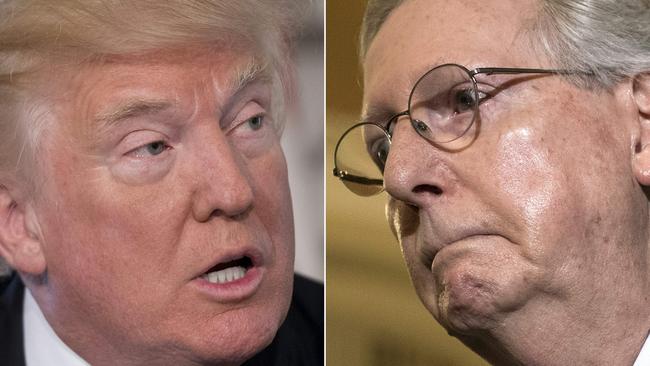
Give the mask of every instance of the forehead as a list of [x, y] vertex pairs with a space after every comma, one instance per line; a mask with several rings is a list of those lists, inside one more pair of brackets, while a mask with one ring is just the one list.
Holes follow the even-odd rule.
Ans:
[[[366, 91], [365, 100], [368, 96], [368, 91], [400, 88], [407, 94], [417, 78], [434, 65], [450, 62], [463, 64], [469, 68], [484, 66], [516, 67], [520, 66], [535, 67], [539, 64], [530, 53], [526, 31], [537, 13], [537, 2], [533, 0], [465, 0], [457, 1], [435, 0], [407, 0], [390, 14], [369, 47], [364, 64], [364, 82]], [[399, 82], [395, 76], [404, 81]]]
[[116, 56], [85, 64], [77, 70], [65, 70], [57, 77], [50, 94], [54, 96], [53, 101], [58, 107], [59, 122], [64, 121], [69, 133], [82, 137], [90, 137], [102, 131], [107, 123], [119, 119], [123, 114], [136, 113], [171, 107], [176, 110], [183, 110], [194, 113], [199, 106], [211, 105], [214, 110], [219, 109], [221, 103], [252, 79], [266, 80], [268, 75], [259, 62], [245, 52], [207, 47], [207, 48], [162, 50], [139, 55]]

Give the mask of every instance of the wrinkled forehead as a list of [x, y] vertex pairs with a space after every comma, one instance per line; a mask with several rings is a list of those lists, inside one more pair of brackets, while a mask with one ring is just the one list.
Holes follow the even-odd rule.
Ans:
[[210, 48], [184, 48], [155, 51], [143, 54], [108, 57], [82, 65], [74, 70], [64, 68], [62, 72], [50, 86], [50, 94], [54, 96], [51, 101], [57, 111], [58, 122], [70, 136], [90, 138], [104, 130], [109, 125], [133, 114], [156, 112], [166, 109], [184, 111], [188, 114], [195, 113], [200, 104], [212, 104], [215, 110], [220, 109], [228, 98], [252, 83], [272, 84], [272, 75], [265, 62], [241, 50], [224, 48], [216, 49]]
[[[390, 14], [370, 45], [364, 61], [364, 106], [373, 91], [398, 88], [407, 94], [417, 78], [433, 66], [444, 63], [459, 63], [471, 68], [479, 66], [526, 67], [536, 67], [539, 63], [532, 55], [527, 33], [537, 12], [537, 2], [533, 0], [467, 0], [457, 1], [435, 0], [407, 0]], [[396, 75], [402, 81], [397, 83]]]

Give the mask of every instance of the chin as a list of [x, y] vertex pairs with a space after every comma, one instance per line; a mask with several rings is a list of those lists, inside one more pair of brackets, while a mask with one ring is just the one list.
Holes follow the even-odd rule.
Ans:
[[473, 335], [487, 331], [499, 326], [505, 318], [525, 305], [534, 294], [533, 275], [526, 264], [517, 265], [515, 261], [499, 261], [499, 255], [484, 255], [484, 253], [464, 253], [464, 254], [434, 265], [433, 273], [427, 269], [429, 286], [418, 288], [418, 292], [430, 290], [430, 294], [420, 294], [428, 309], [438, 321], [453, 335]]
[[264, 304], [258, 304], [252, 307], [246, 307], [233, 309], [221, 314], [217, 314], [212, 318], [191, 329], [186, 328], [182, 331], [178, 328], [174, 335], [168, 339], [177, 339], [174, 341], [166, 342], [165, 351], [176, 353], [181, 359], [190, 360], [192, 364], [229, 365], [239, 365], [261, 351], [272, 342], [286, 315], [289, 306], [272, 300]]
[[498, 296], [496, 286], [485, 279], [474, 275], [471, 271], [460, 271], [447, 274], [443, 280], [436, 286], [435, 301], [436, 315], [437, 319], [450, 333], [471, 334], [491, 328], [499, 319], [498, 315], [499, 311], [495, 298]]

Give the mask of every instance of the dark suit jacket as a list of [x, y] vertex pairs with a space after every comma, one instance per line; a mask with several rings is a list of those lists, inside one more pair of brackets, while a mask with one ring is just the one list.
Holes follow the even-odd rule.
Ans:
[[[294, 278], [294, 293], [290, 309], [286, 319], [280, 328], [272, 344], [243, 365], [249, 366], [260, 366], [323, 365], [324, 299], [324, 291], [322, 285], [297, 275]], [[18, 275], [14, 273], [11, 277], [0, 279], [0, 366], [25, 366], [25, 360], [23, 342], [22, 311], [24, 287]]]

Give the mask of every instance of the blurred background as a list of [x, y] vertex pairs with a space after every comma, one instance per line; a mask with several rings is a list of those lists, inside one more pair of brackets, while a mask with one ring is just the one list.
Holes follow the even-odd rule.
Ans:
[[332, 175], [334, 147], [341, 134], [359, 119], [361, 102], [362, 82], [358, 60], [358, 36], [363, 12], [365, 8], [365, 0], [328, 0], [327, 4], [326, 61], [327, 88], [326, 95], [326, 162], [327, 298], [327, 365], [351, 366], [377, 365], [382, 366], [409, 365], [466, 366], [487, 364], [456, 340], [447, 335], [420, 303], [412, 286], [397, 243], [389, 229], [384, 216], [385, 193], [371, 198], [358, 197], [350, 192]]
[[311, 9], [297, 46], [296, 55], [296, 62], [298, 85], [299, 108], [287, 122], [282, 140], [289, 171], [289, 178], [293, 202], [296, 239], [296, 256], [295, 267], [296, 271], [314, 279], [323, 280], [324, 262], [324, 235], [323, 224], [324, 220], [323, 175], [323, 118], [324, 84], [323, 69], [324, 65], [323, 42], [323, 0], [312, 0]]

